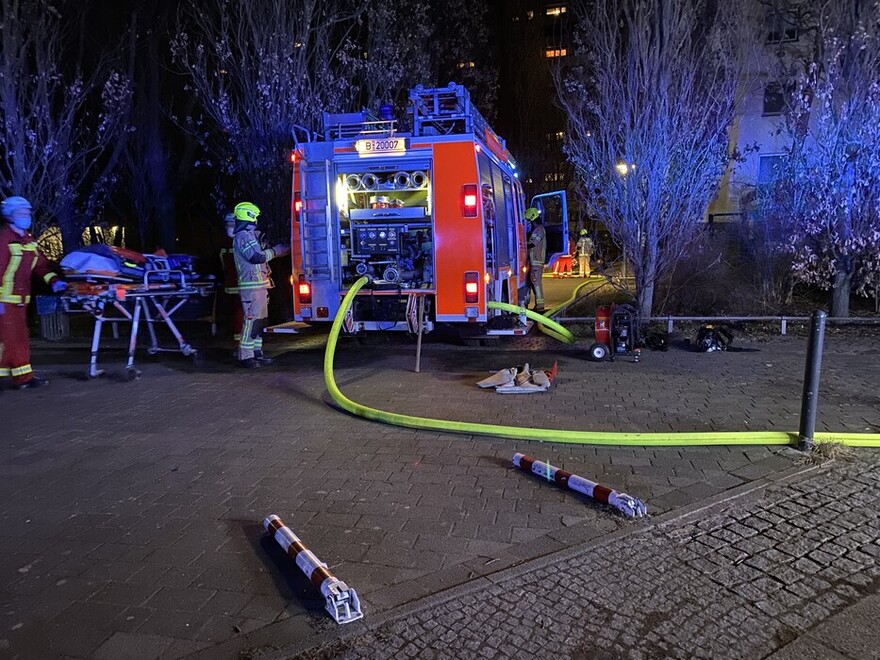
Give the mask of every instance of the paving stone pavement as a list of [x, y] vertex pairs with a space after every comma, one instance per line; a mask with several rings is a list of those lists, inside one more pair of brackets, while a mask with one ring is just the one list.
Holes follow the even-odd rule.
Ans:
[[482, 588], [460, 593], [374, 627], [367, 634], [351, 635], [297, 654], [287, 650], [254, 649], [253, 657], [310, 659], [319, 658], [371, 659], [412, 657], [427, 658], [762, 658], [779, 651], [772, 658], [880, 658], [880, 631], [876, 628], [880, 605], [880, 455], [874, 451], [873, 459], [833, 465], [816, 475], [771, 485], [756, 502], [731, 500], [708, 510], [642, 528], [632, 534], [565, 556], [563, 560], [533, 562], [538, 566], [512, 570]]
[[[394, 428], [347, 415], [330, 406], [321, 374], [323, 335], [316, 333], [267, 343], [278, 364], [255, 374], [234, 369], [217, 350], [196, 363], [172, 355], [155, 364], [138, 359], [144, 378], [128, 384], [121, 379], [123, 356], [117, 349], [101, 356], [109, 376], [86, 383], [77, 379], [87, 360], [86, 346], [35, 343], [34, 363], [54, 380], [46, 390], [0, 393], [0, 498], [0, 651], [14, 657], [180, 657], [190, 653], [237, 653], [261, 632], [283, 638], [320, 638], [329, 631], [321, 602], [259, 526], [266, 514], [278, 513], [335, 573], [358, 589], [371, 616], [532, 559], [629, 530], [632, 524], [602, 507], [510, 468], [511, 455], [519, 450], [644, 499], [653, 515], [662, 515], [793, 468], [793, 451], [764, 446], [647, 448], [550, 444]], [[491, 348], [465, 348], [427, 340], [420, 374], [413, 373], [414, 345], [407, 338], [378, 338], [370, 346], [342, 345], [336, 360], [340, 389], [357, 402], [409, 414], [525, 426], [605, 430], [731, 430], [797, 427], [805, 341], [801, 336], [742, 344], [751, 351], [727, 354], [647, 353], [641, 364], [585, 362], [586, 339], [568, 348], [530, 337]], [[880, 431], [876, 337], [830, 333], [825, 354], [819, 430]], [[548, 367], [558, 359], [560, 374], [552, 390], [541, 396], [507, 397], [473, 387], [489, 371], [527, 361]]]

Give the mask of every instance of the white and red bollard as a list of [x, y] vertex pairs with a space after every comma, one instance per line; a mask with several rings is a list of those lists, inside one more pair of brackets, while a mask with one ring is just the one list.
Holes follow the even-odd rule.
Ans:
[[299, 568], [326, 599], [326, 610], [338, 624], [348, 623], [363, 617], [356, 591], [331, 574], [325, 564], [321, 562], [283, 522], [277, 515], [271, 514], [262, 522], [266, 531], [273, 533], [275, 539]]
[[521, 453], [516, 453], [513, 457], [513, 465], [523, 471], [532, 473], [567, 488], [588, 496], [600, 502], [606, 503], [616, 508], [628, 517], [641, 517], [647, 515], [646, 505], [641, 501], [627, 494], [618, 492], [610, 488], [552, 466], [547, 463], [539, 461]]

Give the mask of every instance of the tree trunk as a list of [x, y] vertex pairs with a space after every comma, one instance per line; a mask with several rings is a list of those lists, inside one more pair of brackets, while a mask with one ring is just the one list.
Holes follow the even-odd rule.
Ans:
[[637, 298], [639, 312], [642, 324], [647, 324], [652, 313], [655, 284], [653, 280], [649, 283], [647, 283], [638, 291]]
[[146, 134], [146, 172], [149, 183], [149, 188], [154, 196], [155, 232], [156, 247], [164, 248], [169, 254], [177, 251], [174, 213], [175, 201], [168, 177], [168, 161], [160, 123], [163, 113], [160, 91], [160, 58], [158, 38], [154, 33], [149, 42], [149, 53], [147, 66], [149, 67], [148, 90], [146, 102], [146, 112], [141, 115], [145, 121], [144, 129]]
[[75, 210], [72, 204], [66, 203], [58, 208], [56, 212], [56, 221], [61, 231], [63, 253], [65, 254], [81, 246], [82, 242], [82, 229], [77, 220]]
[[655, 243], [648, 245], [639, 245], [641, 265], [636, 274], [637, 304], [642, 323], [647, 324], [653, 310], [653, 301], [657, 279], [658, 265], [658, 253]]
[[850, 313], [849, 310], [852, 278], [853, 274], [850, 263], [847, 269], [842, 268], [840, 262], [833, 278], [832, 289], [832, 306], [831, 317], [848, 317]]

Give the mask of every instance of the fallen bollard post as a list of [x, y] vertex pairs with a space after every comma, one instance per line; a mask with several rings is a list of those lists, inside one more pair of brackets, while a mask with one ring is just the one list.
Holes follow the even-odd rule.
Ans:
[[263, 521], [264, 529], [274, 534], [274, 538], [312, 583], [326, 599], [326, 609], [338, 624], [348, 623], [362, 618], [359, 599], [355, 590], [331, 574], [326, 567], [281, 520], [277, 515], [271, 514]]
[[597, 500], [611, 505], [628, 517], [641, 517], [647, 515], [646, 506], [642, 501], [624, 493], [620, 493], [612, 489], [555, 467], [520, 453], [516, 453], [513, 457], [514, 466], [525, 472], [529, 472]]

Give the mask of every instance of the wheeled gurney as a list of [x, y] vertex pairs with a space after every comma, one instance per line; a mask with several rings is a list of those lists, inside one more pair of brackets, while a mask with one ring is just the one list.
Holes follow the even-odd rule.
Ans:
[[[150, 341], [147, 351], [151, 356], [163, 352], [178, 352], [188, 356], [195, 356], [197, 352], [185, 339], [173, 321], [172, 316], [192, 298], [213, 296], [215, 292], [214, 282], [190, 282], [183, 271], [175, 270], [145, 271], [142, 281], [132, 282], [109, 278], [103, 281], [93, 275], [77, 280], [69, 274], [67, 290], [62, 298], [65, 310], [69, 312], [83, 311], [91, 314], [95, 319], [88, 372], [90, 378], [101, 376], [105, 372], [98, 368], [97, 358], [101, 340], [101, 333], [104, 322], [130, 322], [131, 327], [125, 376], [128, 381], [138, 378], [142, 373], [133, 367], [138, 334], [142, 321], [147, 325]], [[177, 342], [177, 347], [163, 347], [159, 343], [155, 325], [165, 323]], [[121, 316], [107, 316], [112, 307]]]

